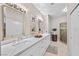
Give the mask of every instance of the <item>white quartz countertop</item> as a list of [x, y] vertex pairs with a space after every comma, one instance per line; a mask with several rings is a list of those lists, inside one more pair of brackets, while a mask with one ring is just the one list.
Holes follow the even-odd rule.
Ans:
[[4, 45], [1, 46], [1, 55], [4, 56], [12, 56], [17, 55], [21, 53], [25, 50], [29, 48], [40, 41], [45, 37], [50, 34], [43, 34], [43, 37], [39, 38], [32, 37], [30, 38], [24, 39], [18, 42], [17, 44], [14, 42]]

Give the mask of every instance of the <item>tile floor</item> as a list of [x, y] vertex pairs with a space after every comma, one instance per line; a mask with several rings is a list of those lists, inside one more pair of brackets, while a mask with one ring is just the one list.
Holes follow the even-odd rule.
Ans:
[[68, 52], [67, 48], [68, 49], [66, 44], [63, 43], [59, 41], [57, 42], [52, 42], [51, 40], [51, 44], [48, 46], [52, 46], [47, 48], [49, 49], [47, 49], [45, 55], [43, 56], [67, 56], [68, 54], [67, 50]]

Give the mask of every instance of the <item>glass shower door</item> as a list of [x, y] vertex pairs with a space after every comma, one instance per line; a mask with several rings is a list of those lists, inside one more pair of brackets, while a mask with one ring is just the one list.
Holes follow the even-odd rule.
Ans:
[[61, 23], [60, 26], [60, 41], [61, 41], [67, 44], [67, 23]]

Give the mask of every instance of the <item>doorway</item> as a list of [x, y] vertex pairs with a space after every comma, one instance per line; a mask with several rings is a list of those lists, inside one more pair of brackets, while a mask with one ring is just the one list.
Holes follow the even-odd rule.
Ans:
[[60, 26], [60, 41], [66, 44], [67, 44], [67, 23], [61, 23]]

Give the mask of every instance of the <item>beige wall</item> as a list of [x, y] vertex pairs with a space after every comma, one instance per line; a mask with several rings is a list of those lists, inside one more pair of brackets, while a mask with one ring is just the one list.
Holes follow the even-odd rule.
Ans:
[[[42, 15], [40, 12], [33, 4], [28, 4], [28, 3], [26, 5], [27, 12], [25, 17], [25, 26], [24, 27], [25, 28], [24, 30], [27, 36], [27, 34], [30, 34], [31, 33], [31, 20], [32, 20], [32, 18], [34, 16], [34, 17], [40, 16], [41, 18], [43, 18], [44, 21], [42, 22], [42, 28], [44, 33], [45, 32], [45, 30], [47, 27], [45, 27], [45, 24], [46, 26], [48, 25], [46, 25], [47, 23], [46, 23], [47, 21], [46, 20], [47, 20], [47, 16], [46, 15]], [[46, 21], [46, 22], [45, 21]], [[36, 28], [37, 29], [37, 28]]]
[[43, 25], [43, 32], [46, 33], [44, 32], [49, 32], [49, 22], [48, 15], [43, 15], [44, 19], [43, 22], [44, 20]]
[[0, 39], [1, 41], [3, 36], [2, 33], [2, 7], [0, 5]]

